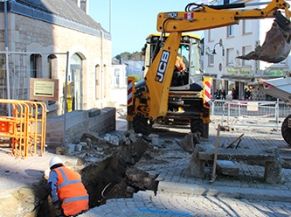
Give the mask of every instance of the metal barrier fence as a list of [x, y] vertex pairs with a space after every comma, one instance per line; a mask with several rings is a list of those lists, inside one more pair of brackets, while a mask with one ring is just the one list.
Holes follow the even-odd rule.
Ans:
[[0, 105], [7, 105], [11, 107], [12, 111], [11, 116], [0, 116], [0, 137], [3, 141], [7, 140], [12, 150], [12, 154], [17, 157], [26, 157], [30, 154], [31, 155], [37, 154], [38, 149], [41, 156], [44, 152], [45, 148], [46, 130], [46, 107], [45, 103], [29, 101], [19, 100], [10, 100], [0, 99]]
[[279, 128], [283, 120], [287, 115], [291, 114], [291, 108], [285, 103], [278, 100], [276, 101], [240, 101], [230, 100], [232, 101], [224, 100], [215, 100], [211, 102], [211, 114], [214, 116], [220, 116], [222, 122], [227, 122], [228, 125], [237, 126], [245, 126], [268, 127], [274, 127]]

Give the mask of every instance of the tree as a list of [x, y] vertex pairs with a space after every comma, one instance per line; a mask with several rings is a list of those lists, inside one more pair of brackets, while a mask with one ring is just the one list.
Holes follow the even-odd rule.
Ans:
[[124, 52], [119, 54], [114, 57], [114, 58], [119, 60], [121, 62], [130, 60], [137, 61], [142, 61], [143, 59], [143, 57], [142, 52], [137, 52], [137, 51], [132, 53], [128, 52]]

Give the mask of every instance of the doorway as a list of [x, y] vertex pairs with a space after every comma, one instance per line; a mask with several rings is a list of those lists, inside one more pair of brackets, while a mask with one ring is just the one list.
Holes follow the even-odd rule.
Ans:
[[69, 90], [68, 91], [68, 99], [72, 105], [68, 105], [68, 111], [81, 110], [82, 108], [82, 63], [82, 59], [78, 54], [74, 54], [71, 59], [70, 70], [68, 81]]

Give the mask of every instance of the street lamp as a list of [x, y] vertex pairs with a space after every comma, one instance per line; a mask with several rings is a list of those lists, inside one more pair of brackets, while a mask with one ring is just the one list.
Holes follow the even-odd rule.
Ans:
[[212, 54], [215, 55], [216, 54], [216, 50], [215, 49], [218, 44], [222, 49], [222, 56], [224, 56], [224, 47], [222, 41], [222, 39], [220, 39], [218, 43], [215, 44], [213, 49]]

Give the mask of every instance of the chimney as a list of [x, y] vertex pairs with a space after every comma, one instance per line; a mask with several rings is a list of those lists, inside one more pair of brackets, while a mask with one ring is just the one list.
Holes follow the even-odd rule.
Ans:
[[82, 9], [87, 15], [89, 4], [89, 0], [70, 0], [72, 1], [76, 4], [77, 4], [80, 9]]
[[80, 6], [79, 6], [87, 15], [89, 4], [89, 0], [79, 0], [80, 2]]

